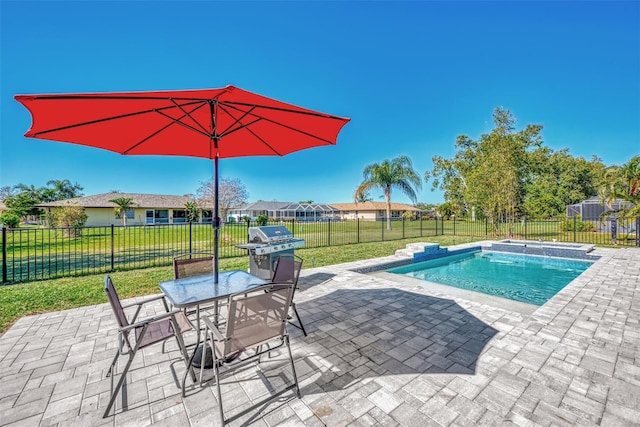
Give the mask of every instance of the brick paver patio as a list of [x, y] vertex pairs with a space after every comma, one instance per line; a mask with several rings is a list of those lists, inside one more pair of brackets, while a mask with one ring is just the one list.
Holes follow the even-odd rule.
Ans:
[[[541, 426], [585, 425], [620, 426], [640, 425], [640, 249], [596, 249], [601, 259], [543, 306], [530, 314], [488, 304], [485, 300], [427, 289], [380, 274], [367, 275], [352, 271], [391, 261], [392, 257], [303, 270], [295, 300], [309, 336], [289, 327], [303, 399], [294, 398], [292, 393], [235, 421], [232, 425], [281, 426], [428, 426], [501, 425]], [[115, 321], [108, 303], [94, 306], [22, 318], [0, 338], [0, 424], [15, 426], [161, 425], [182, 426], [219, 424], [213, 386], [190, 388], [184, 400], [175, 384], [169, 360], [180, 374], [185, 370], [174, 342], [165, 354], [152, 347], [139, 354], [127, 381], [125, 402], [118, 398], [114, 414], [103, 420], [102, 414], [109, 398], [110, 380], [104, 376], [117, 344]], [[260, 400], [271, 388], [288, 382], [288, 369], [277, 369], [288, 360], [276, 354], [260, 371], [250, 368], [222, 382], [225, 410], [232, 414], [242, 410], [250, 399]], [[150, 310], [162, 310], [159, 304]]]

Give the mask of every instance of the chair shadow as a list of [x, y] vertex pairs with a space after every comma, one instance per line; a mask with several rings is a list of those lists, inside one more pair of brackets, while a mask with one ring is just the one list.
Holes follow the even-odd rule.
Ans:
[[[339, 289], [321, 297], [298, 303], [298, 310], [308, 332], [307, 338], [295, 333], [296, 347], [304, 354], [302, 358], [309, 369], [308, 374], [319, 376], [314, 381], [315, 386], [319, 386], [325, 391], [345, 388], [356, 379], [404, 374], [474, 374], [479, 356], [485, 347], [498, 331], [473, 315], [452, 300], [429, 296], [393, 288], [379, 289]], [[318, 366], [318, 359], [323, 359], [322, 363]]]
[[307, 275], [304, 274], [304, 268], [298, 280], [298, 289], [306, 290], [314, 286], [320, 285], [331, 280], [337, 274], [322, 272], [314, 273]]

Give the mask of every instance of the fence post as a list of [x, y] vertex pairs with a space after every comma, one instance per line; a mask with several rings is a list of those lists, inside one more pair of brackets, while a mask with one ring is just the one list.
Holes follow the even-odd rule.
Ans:
[[356, 210], [356, 226], [357, 242], [359, 245], [360, 241], [360, 231], [359, 222], [359, 218]]
[[192, 253], [192, 224], [193, 223], [189, 222], [189, 253]]
[[455, 215], [452, 215], [453, 219], [453, 234], [455, 237], [456, 233], [456, 219]]
[[577, 216], [574, 215], [573, 220], [573, 242], [576, 242], [577, 238]]
[[524, 236], [526, 241], [528, 237], [527, 228], [527, 221], [528, 223], [526, 216], [524, 219]]
[[331, 220], [329, 220], [328, 222], [327, 220], [328, 228], [328, 235], [327, 246], [331, 246]]
[[381, 241], [384, 241], [384, 231], [386, 222], [386, 218], [383, 217], [382, 221], [381, 222], [382, 226], [381, 231]]
[[8, 282], [7, 271], [7, 229], [6, 227], [2, 227], [2, 283], [4, 283]]
[[114, 246], [114, 226], [115, 225], [111, 224], [111, 271], [115, 270], [114, 269], [114, 255], [115, 251]]
[[640, 247], [640, 216], [637, 216], [636, 219], [636, 246]]
[[402, 217], [402, 237], [404, 240], [405, 236], [405, 219], [406, 218]]

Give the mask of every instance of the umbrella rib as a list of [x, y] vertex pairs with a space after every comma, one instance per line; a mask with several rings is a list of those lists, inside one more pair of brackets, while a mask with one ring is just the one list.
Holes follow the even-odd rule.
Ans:
[[[171, 126], [175, 124], [181, 125], [197, 133], [199, 133], [210, 138], [210, 134], [180, 121], [184, 116], [178, 119], [172, 117], [166, 114], [162, 111], [155, 111], [159, 114], [169, 119], [170, 123], [160, 128], [146, 137], [130, 147], [122, 153], [127, 154], [132, 150], [149, 140], [151, 138], [165, 130]], [[191, 112], [193, 112], [207, 104], [201, 104]], [[185, 115], [191, 118], [191, 117], [185, 110]]]
[[[83, 122], [51, 129], [49, 129], [33, 133], [33, 136], [37, 136], [55, 132], [70, 129], [96, 124], [100, 123], [124, 118], [137, 116], [153, 112], [159, 112], [166, 109], [174, 108], [176, 107], [171, 106], [167, 107], [163, 107], [159, 109], [151, 109], [124, 114], [119, 115], [110, 117]], [[197, 102], [193, 102], [185, 105], [197, 104]]]
[[188, 116], [194, 123], [200, 127], [202, 131], [209, 135], [209, 133], [205, 127], [197, 120], [190, 114], [198, 109], [199, 108], [197, 108], [190, 112], [188, 112], [184, 109], [182, 105], [178, 104], [175, 100], [176, 99], [170, 98], [171, 102], [185, 114], [185, 116]]
[[292, 113], [294, 113], [326, 118], [344, 120], [343, 118], [336, 116], [324, 113], [312, 111], [303, 110], [301, 111], [299, 110], [281, 107], [277, 107], [262, 105], [258, 105], [249, 103], [245, 103], [234, 101], [222, 101], [220, 102], [230, 106], [240, 106], [256, 108], [260, 108], [270, 110]]
[[[251, 114], [251, 112], [255, 109], [255, 105], [252, 108], [244, 112], [243, 113], [241, 117], [237, 118], [233, 117], [225, 108], [222, 108], [228, 115], [234, 119], [233, 123], [232, 123], [224, 130], [220, 132], [220, 135], [226, 135], [236, 130], [228, 131], [231, 129], [237, 124], [241, 122], [242, 119]], [[249, 124], [252, 124], [260, 120], [260, 118], [257, 119]]]
[[[317, 140], [325, 142], [329, 145], [334, 145], [329, 139], [323, 138], [313, 134], [271, 119], [259, 116], [255, 114], [251, 114], [258, 119], [254, 121], [245, 125], [245, 124], [240, 123], [240, 127], [227, 132], [226, 134], [234, 132], [243, 128], [248, 128], [248, 126], [253, 124], [261, 120], [271, 123], [307, 136]], [[343, 120], [343, 119], [336, 116], [320, 115], [314, 115], [320, 117]], [[228, 107], [237, 111], [243, 112], [238, 108], [234, 105], [230, 105], [229, 106], [227, 102], [224, 106]], [[308, 113], [291, 110], [277, 109], [283, 111], [287, 111], [293, 113], [308, 114]], [[228, 110], [224, 110], [232, 117]], [[242, 105], [250, 106], [250, 104], [244, 104]], [[258, 107], [262, 108], [262, 106], [258, 106]]]
[[[260, 117], [256, 117], [252, 122], [246, 124], [242, 124], [240, 121], [249, 114], [255, 107], [255, 106], [250, 110], [246, 112], [239, 111], [244, 113], [241, 117], [235, 118], [233, 114], [224, 107], [226, 106], [218, 104], [218, 108], [222, 109], [224, 112], [234, 119], [234, 123], [232, 124], [219, 135], [221, 139], [225, 136], [229, 135], [239, 130], [245, 129], [260, 141], [274, 153], [277, 155], [282, 156], [283, 154], [275, 149], [274, 147], [254, 132], [252, 130], [250, 126], [264, 119]], [[230, 128], [239, 122], [240, 126], [233, 129]]]

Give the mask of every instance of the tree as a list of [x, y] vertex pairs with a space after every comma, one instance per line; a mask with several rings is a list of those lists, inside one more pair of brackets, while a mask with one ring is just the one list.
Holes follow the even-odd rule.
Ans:
[[456, 151], [453, 159], [446, 159], [440, 156], [434, 156], [432, 159], [434, 165], [431, 172], [427, 171], [423, 176], [426, 183], [433, 177], [432, 190], [439, 189], [444, 191], [444, 200], [456, 205], [456, 210], [464, 215], [473, 209], [468, 203], [466, 196], [468, 191], [467, 178], [476, 165], [476, 151], [478, 147], [478, 143], [472, 140], [467, 135], [461, 135], [456, 138], [455, 147]]
[[355, 201], [355, 203], [363, 203], [374, 200], [371, 198], [369, 191], [363, 191], [363, 192], [359, 194]]
[[391, 231], [391, 194], [393, 188], [399, 189], [415, 203], [417, 198], [415, 189], [421, 189], [421, 180], [418, 174], [413, 168], [411, 160], [408, 156], [403, 155], [391, 160], [385, 160], [381, 163], [374, 163], [366, 166], [363, 171], [363, 181], [354, 193], [354, 201], [362, 198], [364, 193], [374, 188], [379, 188], [383, 191], [386, 203], [387, 223], [387, 229]]
[[19, 193], [23, 193], [30, 198], [38, 201], [38, 202], [42, 201], [42, 188], [38, 189], [33, 184], [29, 185], [24, 184], [20, 183], [13, 187]]
[[42, 200], [43, 202], [62, 200], [79, 197], [83, 195], [82, 191], [83, 187], [78, 184], [73, 184], [67, 179], [62, 180], [49, 180], [46, 185], [50, 187], [42, 189]]
[[132, 209], [132, 207], [136, 205], [132, 198], [119, 197], [119, 198], [112, 199], [108, 201], [116, 204], [115, 211], [116, 217], [120, 217], [123, 223], [123, 227], [126, 228], [126, 214], [128, 210]]
[[509, 110], [500, 107], [495, 109], [493, 114], [494, 128], [489, 134], [482, 134], [478, 140], [474, 141], [464, 135], [457, 137], [455, 157], [450, 160], [434, 156], [434, 168], [431, 173], [425, 173], [425, 179], [434, 178], [433, 187], [445, 190], [445, 200], [455, 202], [465, 214], [478, 208], [493, 226], [496, 233], [498, 223], [505, 222], [512, 225], [518, 216], [523, 213], [522, 204], [525, 195], [524, 184], [528, 179], [534, 159], [545, 156], [538, 150], [542, 150], [541, 125], [527, 125], [524, 130], [515, 131], [515, 119]]
[[453, 216], [459, 216], [459, 206], [451, 201], [448, 201], [441, 204], [437, 207], [437, 211], [444, 219], [449, 219]]
[[190, 201], [190, 202], [185, 203], [185, 207], [187, 212], [187, 221], [190, 223], [197, 222], [199, 214], [200, 209], [199, 208], [195, 202]]
[[0, 188], [0, 201], [4, 201], [5, 199], [14, 195], [15, 191], [13, 187], [9, 186], [3, 186], [1, 187]]
[[20, 218], [26, 220], [28, 216], [38, 216], [41, 214], [41, 210], [34, 205], [41, 202], [38, 198], [33, 198], [29, 192], [21, 192], [8, 197], [4, 200], [5, 205], [9, 208], [9, 210]]
[[[219, 197], [218, 204], [221, 218], [225, 219], [229, 210], [247, 203], [249, 195], [243, 183], [239, 179], [223, 178], [219, 180]], [[214, 190], [214, 184], [213, 179], [205, 182], [201, 182], [196, 194], [200, 207], [205, 208], [212, 205], [215, 197]]]
[[600, 189], [599, 194], [610, 209], [615, 201], [620, 200], [623, 202], [619, 209], [607, 212], [607, 214], [618, 213], [620, 217], [629, 219], [640, 215], [640, 155], [634, 155], [628, 162], [621, 166], [611, 166], [605, 170], [603, 178], [603, 183]]
[[547, 218], [557, 216], [565, 211], [566, 206], [576, 203], [596, 195], [599, 181], [604, 169], [604, 165], [600, 159], [595, 156], [589, 161], [581, 157], [572, 157], [566, 149], [555, 152], [549, 149], [542, 149], [536, 151], [530, 160], [529, 173], [524, 185], [523, 210], [530, 218]]

